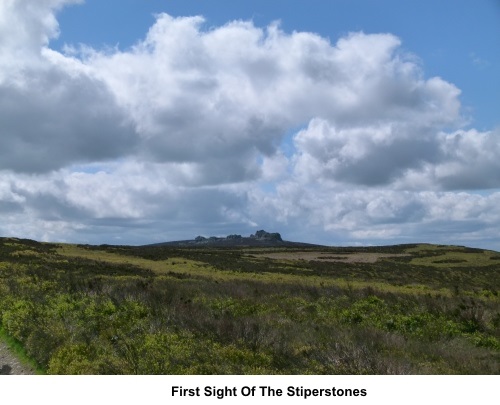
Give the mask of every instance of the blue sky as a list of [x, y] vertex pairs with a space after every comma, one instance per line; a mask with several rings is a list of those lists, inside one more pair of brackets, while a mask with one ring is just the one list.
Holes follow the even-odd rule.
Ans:
[[500, 249], [500, 127], [499, 123], [500, 1], [492, 0], [405, 1], [401, 0], [272, 1], [80, 0], [13, 0], [0, 6], [0, 77], [0, 234], [51, 241], [142, 244], [204, 235], [249, 234], [258, 229], [281, 232], [285, 239], [327, 244], [357, 245], [420, 242], [449, 243]]

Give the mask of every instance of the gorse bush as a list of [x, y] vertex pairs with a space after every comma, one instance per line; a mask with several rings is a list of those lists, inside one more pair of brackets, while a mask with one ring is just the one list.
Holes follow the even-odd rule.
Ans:
[[[330, 250], [332, 257], [371, 253], [406, 255], [381, 259], [373, 263], [355, 262], [328, 262], [272, 259], [259, 256], [260, 250], [203, 249], [104, 247], [66, 247], [12, 239], [0, 239], [0, 319], [2, 328], [25, 347], [25, 351], [50, 374], [323, 374], [498, 373], [500, 354], [500, 312], [498, 294], [500, 263], [490, 264], [495, 252], [425, 247], [416, 246]], [[460, 263], [453, 259], [455, 254], [480, 256], [483, 266], [458, 266], [471, 261], [466, 255]], [[430, 267], [426, 261], [437, 257], [440, 267]], [[442, 257], [447, 255], [450, 267], [445, 267]]]

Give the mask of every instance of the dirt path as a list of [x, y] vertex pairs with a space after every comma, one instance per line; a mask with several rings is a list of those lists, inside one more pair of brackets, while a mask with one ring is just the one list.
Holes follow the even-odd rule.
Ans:
[[0, 375], [31, 375], [36, 374], [32, 368], [25, 366], [19, 362], [19, 360], [12, 354], [10, 350], [4, 342], [0, 341]]

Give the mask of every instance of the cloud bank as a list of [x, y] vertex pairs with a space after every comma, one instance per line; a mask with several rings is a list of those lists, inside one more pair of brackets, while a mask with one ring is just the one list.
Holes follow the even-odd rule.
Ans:
[[401, 40], [392, 34], [349, 33], [334, 43], [316, 33], [283, 31], [277, 22], [261, 28], [248, 21], [233, 21], [219, 27], [208, 28], [202, 17], [175, 17], [161, 13], [145, 36], [129, 49], [94, 49], [87, 46], [67, 46], [63, 53], [50, 48], [50, 40], [58, 35], [57, 10], [78, 1], [50, 0], [37, 1], [9, 0], [0, 5], [0, 232], [7, 235], [97, 243], [145, 243], [204, 234], [254, 231], [255, 226], [278, 230], [290, 238], [330, 244], [444, 241], [500, 248], [494, 229], [500, 225], [500, 175], [500, 146], [498, 130], [483, 132], [468, 127], [461, 110], [460, 89], [440, 77], [426, 77], [418, 57], [402, 50]]

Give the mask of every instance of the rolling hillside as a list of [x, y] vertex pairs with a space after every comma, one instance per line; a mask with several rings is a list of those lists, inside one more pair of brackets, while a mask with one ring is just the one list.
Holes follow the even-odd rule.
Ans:
[[0, 238], [0, 319], [3, 332], [16, 340], [45, 372], [56, 374], [499, 374], [500, 367], [500, 253], [464, 247], [421, 244], [358, 248], [276, 244], [230, 246], [203, 244], [169, 244], [141, 247], [50, 244], [12, 238]]

